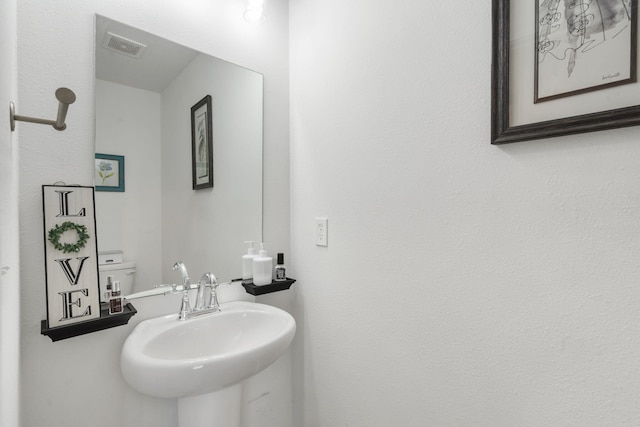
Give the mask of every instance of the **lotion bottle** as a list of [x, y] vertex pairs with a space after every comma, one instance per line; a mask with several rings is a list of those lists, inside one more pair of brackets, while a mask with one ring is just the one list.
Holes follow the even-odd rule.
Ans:
[[272, 283], [272, 258], [267, 256], [267, 252], [264, 248], [264, 243], [262, 243], [261, 248], [258, 255], [253, 258], [253, 281], [254, 285], [259, 286], [270, 284]]
[[115, 314], [123, 312], [123, 307], [119, 281], [113, 281], [112, 285], [112, 289], [111, 296], [109, 302], [109, 314]]
[[111, 296], [112, 289], [112, 285], [114, 277], [110, 275], [109, 274], [106, 278], [107, 283], [106, 284], [106, 289], [103, 294], [102, 297], [102, 302], [109, 303]]
[[257, 256], [257, 251], [254, 247], [254, 241], [245, 241], [245, 243], [249, 244], [248, 253], [242, 256], [242, 279], [245, 280], [253, 278], [253, 259]]

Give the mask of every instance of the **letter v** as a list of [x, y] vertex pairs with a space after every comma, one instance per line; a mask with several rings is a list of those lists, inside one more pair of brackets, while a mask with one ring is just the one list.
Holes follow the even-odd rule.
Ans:
[[77, 273], [73, 271], [72, 267], [71, 267], [69, 262], [72, 258], [64, 259], [59, 259], [55, 260], [61, 267], [71, 285], [77, 285], [84, 263], [89, 257], [79, 257], [81, 258], [76, 258], [79, 262], [79, 267], [78, 265]]

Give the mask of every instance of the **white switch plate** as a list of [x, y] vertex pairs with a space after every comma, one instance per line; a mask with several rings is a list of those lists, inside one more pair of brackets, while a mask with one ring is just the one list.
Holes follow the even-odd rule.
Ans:
[[328, 218], [316, 218], [316, 246], [328, 246]]

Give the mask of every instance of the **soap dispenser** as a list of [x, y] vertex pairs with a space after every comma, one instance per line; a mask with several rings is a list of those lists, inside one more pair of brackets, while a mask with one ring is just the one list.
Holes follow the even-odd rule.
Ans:
[[254, 285], [259, 286], [270, 284], [272, 283], [272, 258], [267, 256], [267, 252], [264, 248], [264, 243], [262, 243], [261, 248], [258, 255], [253, 258], [253, 281]]
[[248, 253], [242, 256], [242, 279], [245, 280], [253, 278], [253, 258], [257, 256], [257, 251], [254, 247], [254, 241], [245, 241], [245, 243], [249, 244]]

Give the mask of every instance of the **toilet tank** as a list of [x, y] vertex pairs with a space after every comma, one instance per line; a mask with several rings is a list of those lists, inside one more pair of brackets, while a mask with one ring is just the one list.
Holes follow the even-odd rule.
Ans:
[[113, 276], [113, 281], [120, 281], [120, 288], [123, 296], [133, 293], [134, 279], [136, 270], [136, 266], [135, 262], [128, 261], [123, 263], [99, 265], [99, 275], [100, 297], [100, 302], [106, 302], [104, 299], [104, 293], [106, 290], [107, 276]]

